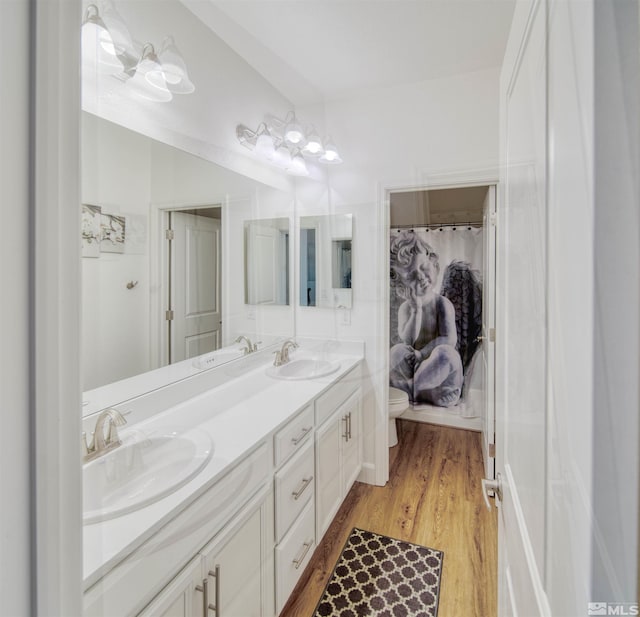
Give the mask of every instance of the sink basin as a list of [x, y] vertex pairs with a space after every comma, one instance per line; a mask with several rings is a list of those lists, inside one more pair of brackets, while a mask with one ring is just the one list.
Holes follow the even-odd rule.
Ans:
[[213, 445], [209, 435], [196, 429], [187, 431], [164, 428], [139, 436], [134, 434], [126, 438], [122, 445], [105, 455], [84, 465], [83, 470], [83, 520], [85, 524], [111, 519], [136, 510], [159, 500], [183, 486], [202, 470], [213, 454]]
[[339, 361], [331, 361], [306, 358], [291, 361], [278, 367], [272, 366], [267, 369], [267, 374], [272, 377], [285, 380], [300, 380], [317, 378], [331, 374], [339, 369], [340, 365]]

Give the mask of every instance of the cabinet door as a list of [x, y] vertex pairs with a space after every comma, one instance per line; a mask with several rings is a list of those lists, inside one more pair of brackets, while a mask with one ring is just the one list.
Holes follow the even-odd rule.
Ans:
[[343, 483], [341, 475], [341, 442], [344, 438], [346, 426], [343, 415], [337, 413], [324, 423], [316, 433], [316, 539], [318, 543], [328, 527], [341, 504], [343, 496]]
[[361, 401], [359, 393], [355, 393], [347, 402], [341, 411], [341, 415], [346, 417], [347, 434], [346, 438], [342, 440], [342, 461], [343, 497], [346, 495], [357, 478], [360, 472], [362, 464], [362, 424]]
[[210, 607], [208, 617], [262, 617], [262, 575], [263, 571], [262, 554], [262, 509], [258, 508], [244, 523], [216, 542], [204, 556], [205, 574], [208, 578], [209, 601]]
[[202, 564], [200, 555], [189, 563], [156, 597], [145, 609], [139, 613], [139, 617], [203, 617], [203, 593], [196, 590], [196, 586], [202, 589]]

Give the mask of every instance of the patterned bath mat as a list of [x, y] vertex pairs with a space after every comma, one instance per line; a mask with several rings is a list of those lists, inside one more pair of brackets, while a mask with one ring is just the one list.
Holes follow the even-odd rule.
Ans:
[[444, 556], [443, 552], [359, 529], [355, 527], [349, 536], [313, 617], [437, 617], [440, 581]]

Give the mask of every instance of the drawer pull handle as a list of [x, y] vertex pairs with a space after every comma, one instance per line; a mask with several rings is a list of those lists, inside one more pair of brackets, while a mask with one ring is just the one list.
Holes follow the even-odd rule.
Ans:
[[313, 475], [308, 478], [303, 478], [301, 486], [299, 490], [291, 493], [294, 498], [294, 500], [298, 500], [308, 486], [309, 486], [313, 479]]
[[208, 580], [206, 577], [203, 581], [202, 585], [196, 585], [195, 590], [203, 593], [203, 603], [202, 607], [203, 613], [203, 617], [207, 617], [207, 610], [209, 605], [208, 598]]
[[352, 436], [352, 425], [351, 420], [352, 412], [349, 412], [347, 418], [348, 416], [347, 428], [348, 426], [348, 439], [351, 440]]
[[[209, 570], [207, 574], [215, 579], [215, 586], [214, 590], [215, 594], [215, 604], [207, 603], [207, 609], [210, 610], [215, 611], [217, 617], [219, 617], [218, 609], [220, 600], [219, 597], [220, 587], [219, 583], [220, 577], [220, 569], [219, 565], [216, 565], [214, 570]], [[205, 610], [205, 616], [208, 614]]]
[[343, 437], [348, 443], [349, 439], [349, 421], [348, 414], [344, 416], [343, 416], [342, 420], [345, 424], [345, 432], [343, 433]]
[[305, 542], [303, 545], [303, 549], [302, 554], [298, 557], [294, 559], [292, 563], [295, 565], [295, 569], [299, 569], [299, 568], [305, 557], [312, 545], [312, 542]]
[[298, 445], [304, 438], [312, 429], [312, 427], [307, 427], [309, 428], [303, 428], [301, 432], [298, 436], [291, 439], [293, 445]]

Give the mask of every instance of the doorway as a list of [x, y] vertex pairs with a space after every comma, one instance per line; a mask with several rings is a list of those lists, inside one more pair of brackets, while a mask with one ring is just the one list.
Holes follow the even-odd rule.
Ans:
[[[407, 391], [411, 404], [402, 418], [480, 432], [486, 478], [494, 478], [495, 434], [495, 233], [496, 185], [487, 183], [479, 185], [451, 185], [440, 188], [394, 189], [388, 193], [389, 212], [390, 275], [387, 307], [389, 352], [389, 385]], [[446, 391], [446, 396], [435, 395], [439, 390], [432, 385], [430, 361], [436, 350], [447, 351], [449, 369], [441, 390]], [[415, 267], [417, 251], [426, 252], [428, 269]], [[417, 299], [410, 289], [414, 283], [423, 287]], [[420, 353], [421, 360], [413, 360]], [[413, 257], [407, 258], [407, 249]]]

